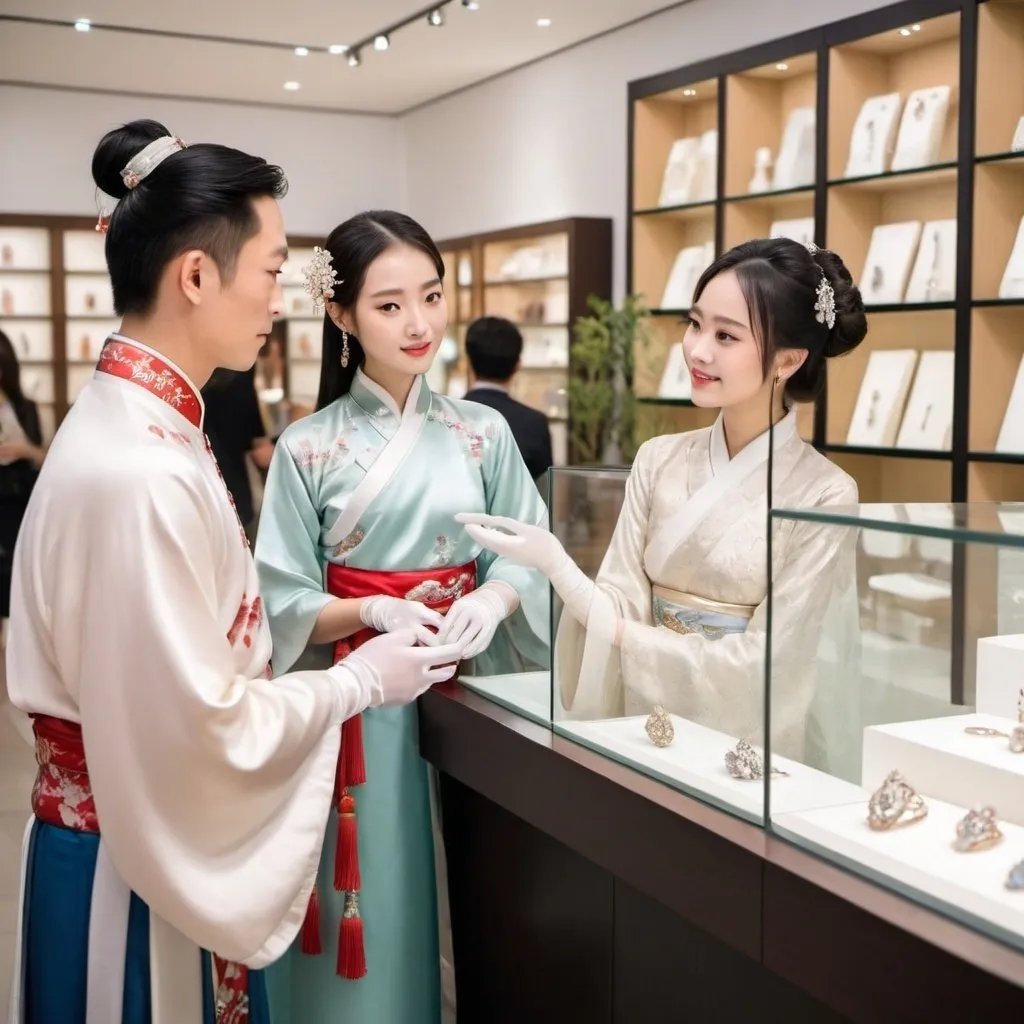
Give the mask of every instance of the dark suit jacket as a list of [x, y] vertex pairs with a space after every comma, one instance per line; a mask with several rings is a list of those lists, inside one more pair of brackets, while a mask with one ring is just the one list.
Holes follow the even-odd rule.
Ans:
[[465, 399], [489, 406], [502, 414], [507, 421], [531, 476], [536, 479], [545, 473], [552, 464], [552, 444], [549, 424], [543, 413], [517, 401], [504, 392], [493, 388], [479, 387], [466, 392]]

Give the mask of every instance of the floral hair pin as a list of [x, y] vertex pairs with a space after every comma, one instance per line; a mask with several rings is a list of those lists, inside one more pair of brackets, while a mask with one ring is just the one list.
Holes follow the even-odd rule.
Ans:
[[305, 279], [305, 290], [313, 298], [314, 310], [317, 315], [323, 314], [327, 300], [334, 298], [334, 286], [339, 283], [333, 264], [333, 255], [327, 250], [320, 247], [314, 247], [312, 260], [301, 269]]

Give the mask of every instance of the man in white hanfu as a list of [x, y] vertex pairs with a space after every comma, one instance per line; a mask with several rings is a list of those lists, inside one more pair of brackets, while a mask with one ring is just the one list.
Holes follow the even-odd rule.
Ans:
[[839, 745], [854, 734], [846, 718], [858, 705], [858, 690], [839, 681], [855, 647], [858, 618], [855, 590], [854, 530], [793, 518], [776, 523], [768, 566], [767, 516], [770, 506], [802, 510], [857, 505], [855, 480], [800, 438], [795, 403], [813, 400], [823, 387], [828, 360], [857, 346], [868, 330], [860, 295], [839, 255], [782, 238], [752, 240], [721, 255], [703, 274], [695, 290], [683, 344], [696, 406], [721, 410], [712, 427], [650, 439], [640, 447], [626, 485], [623, 506], [596, 582], [583, 575], [553, 534], [532, 524], [472, 513], [458, 517], [472, 538], [501, 556], [544, 572], [565, 604], [554, 651], [557, 690], [565, 717], [588, 719], [646, 716], [654, 707], [732, 738], [763, 742], [766, 637], [769, 629], [768, 574], [772, 577], [772, 746], [785, 755], [850, 763]]
[[19, 933], [10, 1024], [268, 1024], [263, 968], [285, 953], [306, 915], [333, 793], [342, 721], [370, 707], [407, 703], [433, 683], [450, 677], [459, 647], [415, 648], [412, 630], [377, 638], [331, 669], [270, 676], [270, 635], [246, 538], [203, 432], [202, 386], [216, 367], [250, 368], [283, 303], [278, 277], [288, 251], [277, 201], [285, 187], [282, 171], [260, 159], [214, 144], [187, 147], [155, 121], [137, 121], [106, 134], [93, 158], [93, 175], [103, 195], [107, 262], [122, 329], [106, 341], [95, 373], [58, 432], [30, 503], [16, 549], [7, 673], [11, 700], [33, 718], [39, 768], [24, 847]]

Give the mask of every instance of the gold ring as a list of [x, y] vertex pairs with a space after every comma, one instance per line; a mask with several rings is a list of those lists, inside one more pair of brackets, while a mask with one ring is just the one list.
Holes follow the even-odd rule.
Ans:
[[978, 809], [972, 809], [958, 823], [956, 828], [957, 838], [952, 845], [960, 852], [975, 852], [991, 848], [1001, 842], [1004, 837], [998, 827], [995, 809], [989, 806]]
[[887, 776], [883, 783], [872, 795], [868, 804], [868, 824], [871, 829], [877, 831], [885, 831], [914, 824], [927, 816], [928, 810], [924, 800], [902, 776], [898, 770], [892, 770]]

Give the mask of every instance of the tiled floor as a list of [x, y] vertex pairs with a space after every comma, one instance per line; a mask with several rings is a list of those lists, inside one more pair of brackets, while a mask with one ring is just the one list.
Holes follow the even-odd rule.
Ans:
[[0, 671], [0, 1017], [5, 1017], [11, 977], [17, 914], [21, 848], [24, 833], [30, 814], [30, 795], [35, 773], [34, 754], [27, 741], [26, 730], [16, 727], [16, 720], [25, 721], [6, 701], [6, 689]]

